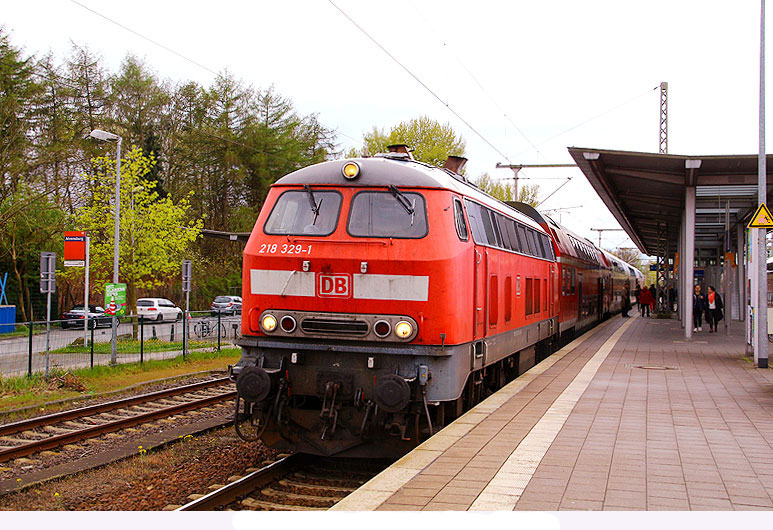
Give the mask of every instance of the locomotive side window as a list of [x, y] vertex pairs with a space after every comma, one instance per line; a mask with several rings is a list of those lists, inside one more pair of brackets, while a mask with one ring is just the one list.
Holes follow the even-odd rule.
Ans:
[[457, 233], [460, 240], [464, 241], [468, 240], [469, 236], [466, 223], [464, 218], [464, 214], [461, 201], [457, 199], [454, 199], [454, 208], [455, 224]]
[[543, 250], [540, 245], [540, 241], [537, 232], [533, 230], [529, 230], [530, 235], [534, 245], [535, 256], [540, 257], [545, 257]]
[[520, 224], [517, 224], [517, 230], [520, 241], [520, 247], [523, 253], [530, 253], [529, 249], [528, 242], [526, 235], [526, 228]]
[[522, 252], [522, 248], [518, 240], [516, 225], [515, 221], [507, 220], [507, 230], [511, 245], [512, 245], [512, 250], [519, 252]]
[[425, 199], [420, 193], [402, 192], [398, 190], [396, 195], [391, 192], [361, 192], [356, 194], [352, 200], [347, 229], [349, 234], [356, 237], [424, 238], [428, 232]]
[[488, 244], [494, 246], [498, 246], [498, 239], [495, 234], [490, 213], [488, 209], [484, 208], [481, 208], [481, 217]]
[[473, 237], [476, 243], [481, 244], [488, 244], [488, 240], [484, 228], [482, 218], [481, 206], [476, 203], [469, 201], [465, 201], [468, 216]]
[[509, 250], [515, 250], [511, 242], [509, 234], [507, 230], [507, 226], [512, 223], [503, 216], [496, 214], [495, 216], [497, 224], [502, 241], [503, 247]]
[[264, 226], [264, 233], [271, 235], [293, 235], [326, 236], [331, 234], [335, 231], [339, 216], [342, 200], [341, 193], [334, 191], [322, 191], [309, 189], [301, 191], [292, 190], [282, 193], [274, 206]]

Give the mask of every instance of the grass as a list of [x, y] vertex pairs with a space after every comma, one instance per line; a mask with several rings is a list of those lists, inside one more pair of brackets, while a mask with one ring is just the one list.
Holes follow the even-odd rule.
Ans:
[[[183, 342], [170, 342], [151, 339], [144, 340], [144, 352], [153, 352], [182, 350], [183, 346]], [[62, 354], [89, 354], [91, 350], [89, 345], [77, 345], [71, 344], [71, 345], [51, 351], [51, 353]], [[120, 353], [140, 353], [141, 341], [137, 340], [120, 340], [118, 344]], [[111, 354], [111, 342], [94, 342], [94, 354]], [[196, 349], [208, 347], [212, 347], [214, 343], [206, 341], [189, 341], [188, 345], [189, 349]]]
[[98, 366], [68, 371], [52, 370], [48, 379], [41, 374], [34, 374], [30, 377], [24, 376], [0, 378], [0, 411], [33, 406], [43, 406], [49, 402], [80, 397], [90, 397], [101, 393], [115, 391], [150, 381], [212, 370], [225, 370], [229, 364], [235, 364], [240, 356], [240, 348], [225, 348], [219, 351], [191, 352], [183, 359], [181, 355], [173, 359], [152, 360], [141, 363], [130, 363], [113, 366]]

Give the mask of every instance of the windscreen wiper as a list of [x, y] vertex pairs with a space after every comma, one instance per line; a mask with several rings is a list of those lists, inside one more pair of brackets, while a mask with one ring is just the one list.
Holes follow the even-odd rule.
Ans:
[[390, 185], [388, 189], [396, 199], [411, 217], [411, 227], [413, 224], [414, 220], [415, 208], [414, 210], [415, 201], [412, 203], [410, 202], [403, 192], [402, 192], [394, 185]]
[[320, 209], [323, 199], [320, 200], [318, 204], [316, 201], [314, 195], [309, 185], [308, 184], [303, 187], [307, 193], [309, 202], [310, 203], [310, 207], [314, 215], [312, 225], [315, 225], [317, 219], [319, 215]]

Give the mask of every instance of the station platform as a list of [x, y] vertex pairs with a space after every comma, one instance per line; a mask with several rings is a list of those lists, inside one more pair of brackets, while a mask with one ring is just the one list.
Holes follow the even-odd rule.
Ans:
[[773, 510], [773, 370], [756, 368], [745, 354], [744, 323], [732, 321], [726, 336], [721, 321], [719, 333], [709, 333], [707, 325], [686, 343], [678, 320], [643, 318], [632, 312], [632, 319], [616, 317], [589, 331], [504, 387], [337, 504], [332, 510], [457, 510]]

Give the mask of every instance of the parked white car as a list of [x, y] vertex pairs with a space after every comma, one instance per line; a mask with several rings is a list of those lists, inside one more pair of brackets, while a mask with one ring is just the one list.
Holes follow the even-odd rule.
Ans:
[[137, 302], [138, 315], [142, 318], [148, 320], [160, 321], [169, 320], [169, 321], [180, 320], [183, 318], [183, 310], [179, 308], [171, 301], [163, 298], [139, 298]]

